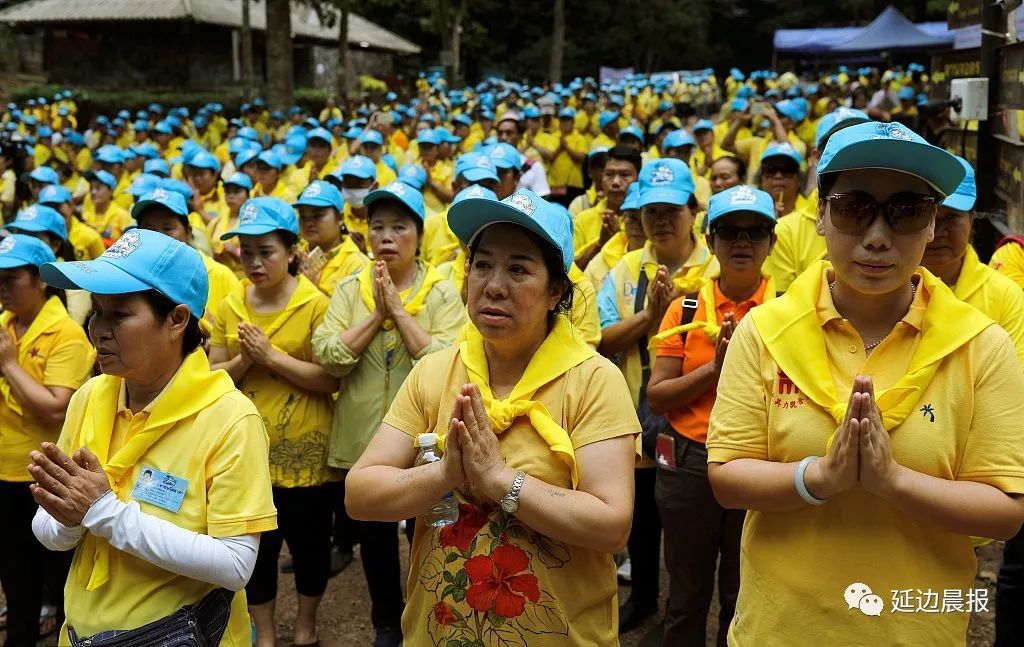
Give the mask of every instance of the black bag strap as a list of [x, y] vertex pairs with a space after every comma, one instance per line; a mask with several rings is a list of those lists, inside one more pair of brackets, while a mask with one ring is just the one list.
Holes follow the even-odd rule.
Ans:
[[[651, 369], [650, 355], [648, 348], [648, 338], [645, 333], [638, 342], [638, 349], [641, 362], [642, 376], [640, 398], [645, 398], [646, 386], [650, 379]], [[695, 292], [684, 296], [682, 302], [682, 310], [681, 325], [691, 324], [695, 317], [699, 302], [697, 298], [699, 293]], [[645, 307], [648, 278], [646, 272], [641, 268], [640, 276], [637, 285], [637, 292], [634, 305], [634, 314], [641, 312]], [[683, 332], [680, 337], [685, 343], [687, 332]]]

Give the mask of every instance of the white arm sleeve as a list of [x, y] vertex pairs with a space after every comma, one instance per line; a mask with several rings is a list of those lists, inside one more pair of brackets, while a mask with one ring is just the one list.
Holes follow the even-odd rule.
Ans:
[[41, 507], [37, 511], [32, 522], [32, 529], [38, 541], [48, 550], [61, 552], [74, 549], [78, 545], [86, 530], [83, 526], [70, 527], [64, 526]]
[[540, 161], [534, 161], [533, 166], [520, 176], [519, 187], [531, 190], [539, 196], [545, 198], [551, 193], [544, 166]]
[[111, 491], [91, 505], [81, 524], [95, 535], [104, 538], [114, 547], [176, 574], [217, 585], [232, 591], [239, 591], [246, 585], [254, 569], [259, 545], [259, 534], [220, 538], [194, 532], [149, 514], [143, 513], [136, 502], [122, 502]]

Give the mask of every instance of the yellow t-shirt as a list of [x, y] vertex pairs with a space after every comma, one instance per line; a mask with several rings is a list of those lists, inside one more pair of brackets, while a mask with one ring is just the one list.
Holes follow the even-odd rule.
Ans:
[[[573, 160], [568, 151], [562, 150], [556, 156], [547, 169], [548, 181], [552, 187], [561, 187], [565, 186], [582, 189], [583, 187], [582, 162], [577, 162]], [[579, 154], [586, 154], [588, 147], [585, 138], [576, 131], [565, 135], [566, 147]], [[560, 141], [560, 134], [554, 134], [551, 142], [552, 148], [558, 148]]]
[[[430, 178], [434, 183], [451, 190], [454, 177], [454, 168], [452, 164], [443, 161], [439, 161], [434, 164], [430, 170]], [[424, 187], [423, 193], [425, 209], [428, 214], [434, 214], [444, 211], [447, 207], [447, 203], [443, 202], [429, 187]]]
[[968, 245], [959, 277], [955, 285], [950, 288], [958, 298], [975, 307], [1002, 327], [1009, 335], [1017, 351], [1018, 358], [1024, 367], [1024, 292], [1012, 280], [981, 263], [973, 247]]
[[577, 256], [599, 241], [605, 213], [608, 209], [607, 200], [603, 198], [594, 206], [579, 213], [574, 220], [574, 252]]
[[14, 203], [16, 195], [16, 183], [17, 179], [15, 173], [12, 169], [6, 169], [0, 176], [0, 202], [7, 203]]
[[797, 210], [779, 220], [775, 230], [777, 242], [763, 265], [763, 272], [771, 275], [775, 279], [776, 289], [783, 293], [803, 271], [819, 260], [826, 258], [827, 252], [824, 238], [816, 232], [816, 214], [812, 212]]
[[596, 288], [578, 267], [574, 263], [569, 270], [568, 277], [575, 287], [570, 315], [570, 320], [572, 324], [581, 335], [587, 344], [596, 349], [601, 339], [601, 332], [600, 319], [598, 313]]
[[203, 253], [200, 253], [208, 273], [209, 287], [208, 306], [203, 316], [212, 331], [216, 321], [216, 314], [221, 303], [233, 292], [238, 288], [240, 282], [231, 269]]
[[605, 243], [598, 254], [593, 257], [584, 272], [584, 276], [596, 287], [603, 285], [606, 277], [628, 251], [628, 240], [625, 232], [620, 231]]
[[[976, 561], [970, 537], [946, 531], [892, 506], [857, 485], [821, 506], [805, 506], [785, 513], [747, 512], [741, 544], [741, 582], [736, 613], [729, 635], [731, 645], [756, 645], [767, 636], [784, 645], [945, 645], [965, 641], [970, 613], [893, 613], [894, 592], [910, 589], [913, 606], [919, 590], [938, 592], [940, 601], [946, 589], [962, 591], [964, 599], [975, 586]], [[1019, 422], [1024, 416], [1024, 376], [1008, 335], [996, 326], [989, 326], [944, 359], [907, 417], [890, 431], [893, 456], [901, 465], [938, 478], [982, 482], [1008, 493], [1024, 493], [1024, 448], [1019, 439]], [[797, 384], [778, 368], [751, 316], [747, 316], [734, 332], [710, 420], [707, 446], [710, 462], [721, 463], [743, 458], [794, 463], [809, 455], [822, 455], [837, 423], [830, 413], [805, 396]], [[926, 319], [929, 297], [920, 287], [908, 313], [889, 337], [866, 358], [860, 336], [834, 308], [824, 273], [819, 281], [815, 318], [824, 330], [824, 348], [806, 348], [824, 358], [839, 398], [845, 403], [857, 374], [872, 375], [876, 394], [894, 385], [907, 372]], [[882, 616], [871, 618], [844, 601], [844, 589], [861, 582], [883, 600]]]
[[76, 218], [72, 218], [68, 239], [75, 251], [76, 256], [76, 260], [92, 260], [98, 257], [106, 250], [102, 239], [98, 232], [83, 223]]
[[[83, 430], [87, 408], [103, 407], [114, 421], [109, 453], [113, 456], [129, 438], [163, 428], [161, 437], [146, 449], [121, 479], [113, 484], [121, 501], [136, 501], [142, 511], [194, 532], [220, 538], [259, 533], [277, 528], [267, 463], [267, 435], [261, 418], [252, 403], [234, 388], [208, 405], [186, 414], [174, 403], [189, 400], [189, 372], [209, 372], [209, 363], [201, 349], [192, 353], [161, 395], [144, 410], [134, 414], [127, 409], [123, 380], [104, 375], [88, 381], [72, 398], [58, 446], [69, 455], [84, 445]], [[109, 581], [89, 592], [76, 574], [84, 558], [80, 543], [65, 588], [66, 619], [81, 637], [113, 629], [132, 629], [171, 614], [186, 604], [195, 604], [217, 586], [178, 575], [110, 546]], [[145, 465], [186, 480], [189, 485], [178, 513], [130, 497]], [[228, 627], [220, 644], [225, 647], [249, 647], [251, 631], [244, 590], [234, 595]], [[60, 645], [69, 645], [65, 630], [61, 632]]]
[[130, 213], [115, 201], [111, 201], [104, 214], [98, 214], [91, 201], [83, 206], [82, 217], [85, 223], [92, 227], [104, 238], [111, 241], [119, 239], [125, 228], [133, 222]]
[[268, 194], [265, 193], [262, 184], [256, 183], [251, 193], [251, 197], [258, 197], [267, 195], [278, 198], [290, 204], [294, 203], [297, 200], [298, 194], [295, 189], [282, 180], [279, 179], [272, 191]]
[[395, 171], [382, 160], [376, 163], [377, 175], [377, 180], [378, 186], [383, 187], [397, 180], [397, 175]]
[[447, 224], [447, 209], [439, 213], [428, 215], [425, 221], [422, 249], [427, 260], [431, 265], [439, 266], [454, 259], [460, 250], [459, 241]]
[[218, 217], [223, 217], [229, 214], [230, 210], [225, 200], [222, 186], [217, 186], [214, 190], [207, 194], [199, 197], [202, 203], [203, 214], [200, 214], [204, 222], [204, 230], [207, 228], [206, 223], [211, 222]]
[[994, 252], [990, 260], [989, 264], [992, 268], [1011, 279], [1024, 290], [1024, 247], [1019, 243], [1011, 241], [1005, 244]]
[[[90, 377], [95, 353], [83, 329], [72, 320], [58, 298], [54, 296], [48, 299], [39, 313], [20, 339], [16, 335], [13, 313], [8, 312], [0, 313], [0, 326], [15, 340], [19, 365], [36, 382], [45, 386], [77, 389]], [[15, 396], [6, 378], [0, 376], [0, 481], [17, 482], [30, 482], [34, 480], [27, 470], [30, 451], [37, 450], [42, 442], [55, 442], [60, 433], [59, 425], [49, 424], [26, 412]]]
[[[238, 384], [239, 389], [253, 401], [262, 416], [270, 438], [270, 471], [274, 487], [301, 487], [319, 485], [326, 480], [326, 451], [332, 416], [332, 403], [329, 395], [308, 392], [285, 381], [265, 367], [253, 365]], [[276, 313], [258, 313], [253, 310], [246, 299], [246, 288], [252, 284], [245, 280], [224, 300], [211, 336], [211, 346], [226, 348], [230, 358], [239, 354], [238, 325], [243, 321], [259, 326], [276, 349], [302, 361], [314, 361], [311, 343], [312, 333], [321, 322], [327, 309], [328, 299], [304, 275], [298, 275], [298, 284], [286, 308]]]
[[368, 257], [362, 253], [352, 240], [346, 236], [343, 242], [327, 253], [328, 260], [321, 271], [318, 284], [320, 290], [329, 297], [333, 294], [336, 285], [338, 281], [361, 271], [369, 262]]
[[[408, 577], [408, 595], [402, 622], [407, 647], [433, 646], [465, 634], [458, 624], [457, 617], [473, 618], [484, 635], [506, 644], [552, 647], [617, 644], [617, 586], [612, 555], [582, 548], [545, 537], [494, 506], [461, 501], [459, 521], [438, 532], [417, 522]], [[638, 434], [639, 424], [621, 375], [607, 359], [594, 355], [539, 389], [533, 396], [568, 433], [574, 449], [602, 440]], [[399, 391], [383, 421], [413, 437], [422, 432], [447, 433], [447, 418], [459, 388], [470, 380], [456, 345], [420, 359]], [[571, 488], [570, 471], [523, 416], [496, 438], [509, 466], [558, 487]], [[504, 593], [487, 603], [488, 586], [504, 587]], [[494, 613], [474, 612], [488, 605]]]

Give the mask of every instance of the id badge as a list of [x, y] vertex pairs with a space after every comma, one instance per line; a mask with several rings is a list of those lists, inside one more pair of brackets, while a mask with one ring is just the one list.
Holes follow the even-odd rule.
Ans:
[[131, 493], [132, 498], [164, 509], [174, 513], [179, 511], [189, 485], [189, 481], [144, 464], [142, 470]]
[[676, 461], [676, 439], [674, 434], [659, 433], [656, 438], [655, 455], [658, 466], [673, 471], [678, 469]]

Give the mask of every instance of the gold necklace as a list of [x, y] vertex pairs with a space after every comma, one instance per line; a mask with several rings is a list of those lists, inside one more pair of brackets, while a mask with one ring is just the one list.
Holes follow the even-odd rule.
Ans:
[[[865, 344], [864, 349], [866, 352], [875, 348], [891, 335], [892, 331], [891, 331], [871, 344]], [[835, 279], [829, 283], [830, 295], [834, 298], [834, 293]], [[911, 281], [912, 295], [912, 301], [916, 294], [917, 285]]]

